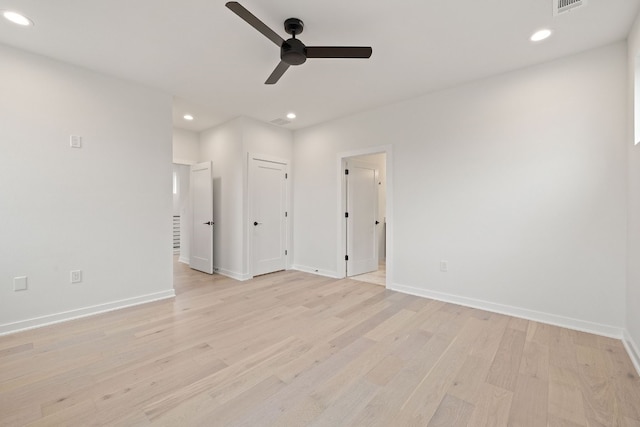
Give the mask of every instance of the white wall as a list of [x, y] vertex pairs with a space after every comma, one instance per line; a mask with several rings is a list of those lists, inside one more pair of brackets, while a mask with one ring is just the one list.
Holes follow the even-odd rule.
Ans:
[[[393, 144], [394, 239], [392, 276], [387, 279], [394, 289], [461, 302], [603, 333], [619, 334], [624, 323], [626, 212], [626, 149], [625, 145], [626, 55], [624, 42], [563, 59], [476, 82], [296, 132], [294, 159], [295, 263], [336, 272], [337, 152]], [[449, 273], [439, 273], [439, 260], [449, 261]]]
[[[0, 153], [0, 215], [2, 223], [2, 243], [0, 247], [0, 333], [8, 332], [128, 305], [172, 296], [171, 203], [171, 126], [172, 114], [171, 97], [157, 91], [0, 45]], [[13, 277], [28, 276], [28, 291], [13, 292]], [[70, 270], [83, 270], [83, 283], [70, 285]], [[69, 139], [71, 134], [83, 136], [82, 149], [70, 148]]]
[[243, 243], [244, 239], [243, 216], [243, 157], [241, 126], [241, 119], [238, 118], [217, 127], [205, 131], [200, 134], [199, 162], [212, 161], [213, 184], [214, 242], [214, 270], [238, 279], [242, 279], [243, 269]]
[[199, 134], [195, 132], [174, 127], [172, 133], [173, 161], [174, 163], [191, 165], [197, 163], [199, 155]]
[[262, 122], [248, 117], [241, 117], [242, 129], [242, 133], [244, 153], [258, 153], [280, 158], [286, 160], [291, 160], [293, 155], [293, 134], [289, 129]]
[[[249, 217], [249, 202], [250, 192], [248, 187], [250, 183], [248, 179], [249, 173], [249, 155], [260, 155], [286, 161], [291, 168], [293, 153], [293, 133], [288, 129], [265, 123], [246, 117], [241, 118], [243, 149], [243, 165], [245, 181], [244, 194], [244, 209], [243, 216], [245, 225], [252, 223], [254, 219]], [[252, 242], [250, 234], [253, 230], [253, 226], [247, 225], [245, 231], [243, 271], [247, 277], [251, 276], [250, 246]], [[289, 213], [287, 231], [287, 249], [289, 255], [286, 264], [287, 269], [291, 264], [290, 259], [293, 255], [293, 213], [291, 208], [287, 207]], [[294, 178], [290, 177], [287, 190], [290, 197], [292, 190], [291, 183]]]
[[256, 153], [291, 161], [293, 139], [291, 131], [244, 117], [239, 117], [224, 124], [202, 132], [200, 138], [200, 146], [199, 161], [212, 161], [214, 180], [214, 269], [218, 272], [240, 280], [245, 280], [251, 277], [248, 257], [249, 253], [248, 222], [248, 153]]
[[[628, 152], [628, 241], [627, 264], [626, 321], [627, 336], [626, 337], [629, 349], [635, 360], [636, 367], [640, 373], [640, 238], [640, 145], [634, 145], [634, 132], [633, 125], [640, 116], [640, 110], [636, 111], [636, 120], [634, 120], [634, 103], [638, 103], [639, 99], [634, 102], [633, 94], [638, 92], [638, 81], [633, 78], [639, 70], [634, 70], [634, 65], [638, 63], [640, 55], [640, 16], [637, 20], [628, 39], [628, 68], [629, 84], [628, 89], [629, 103], [629, 127], [626, 145]], [[635, 129], [635, 134], [640, 133], [640, 129]]]

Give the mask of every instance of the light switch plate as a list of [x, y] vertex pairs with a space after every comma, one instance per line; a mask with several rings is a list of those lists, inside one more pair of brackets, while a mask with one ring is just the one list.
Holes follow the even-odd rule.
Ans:
[[81, 283], [82, 281], [82, 271], [80, 270], [72, 270], [70, 273], [70, 279], [71, 283]]
[[82, 146], [82, 136], [72, 135], [70, 137], [70, 146], [73, 148], [81, 148]]
[[24, 291], [28, 289], [27, 278], [27, 276], [18, 276], [20, 277], [15, 277], [13, 280], [14, 287], [14, 291]]

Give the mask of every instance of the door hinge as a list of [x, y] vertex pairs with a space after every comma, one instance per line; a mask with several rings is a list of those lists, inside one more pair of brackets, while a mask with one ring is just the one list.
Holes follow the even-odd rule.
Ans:
[[287, 249], [286, 251], [285, 249], [285, 255], [289, 254], [288, 253]]
[[345, 255], [345, 261], [348, 261], [349, 258], [348, 255]]
[[348, 175], [349, 174], [349, 170], [347, 169], [345, 169], [345, 175]]
[[285, 212], [285, 217], [288, 217], [288, 212]]
[[288, 173], [285, 173], [285, 179], [288, 179]]
[[348, 218], [349, 217], [349, 213], [347, 212], [345, 212], [345, 218]]

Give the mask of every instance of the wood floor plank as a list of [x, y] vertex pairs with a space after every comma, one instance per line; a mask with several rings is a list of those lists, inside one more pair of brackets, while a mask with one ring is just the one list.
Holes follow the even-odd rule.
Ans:
[[548, 382], [543, 380], [526, 375], [519, 374], [517, 380], [509, 415], [508, 426], [517, 427], [543, 427], [547, 425], [548, 421], [548, 397], [549, 389]]
[[0, 337], [0, 426], [46, 425], [173, 426], [181, 425], [224, 426], [244, 425], [387, 426], [467, 425], [472, 426], [640, 426], [640, 380], [620, 341], [530, 321], [394, 292], [379, 286], [349, 279], [333, 279], [295, 271], [278, 272], [242, 282], [217, 275], [205, 275], [176, 262], [173, 269], [177, 298], [138, 306], [7, 336]]
[[374, 342], [363, 337], [349, 344], [322, 364], [316, 365], [297, 376], [285, 387], [256, 405], [251, 410], [246, 412], [233, 424], [244, 425], [267, 425], [276, 421], [285, 412], [290, 411], [312, 393], [316, 383], [329, 376], [352, 358], [373, 345]]
[[623, 346], [618, 342], [599, 342], [600, 348], [605, 349], [605, 369], [609, 374], [609, 378], [617, 385], [614, 389], [620, 409], [627, 423], [640, 421], [640, 377], [636, 371]]
[[370, 383], [380, 386], [384, 386], [402, 369], [403, 363], [402, 359], [394, 355], [390, 355], [386, 357], [367, 373], [365, 377]]
[[609, 381], [607, 367], [606, 357], [603, 351], [591, 347], [579, 346], [575, 346], [571, 349], [575, 355], [578, 366], [579, 381], [578, 385], [583, 392], [588, 391], [587, 393], [583, 393], [585, 409], [588, 421], [592, 424], [599, 425], [614, 425], [614, 420], [618, 417], [617, 410], [619, 409], [616, 400], [615, 382]]
[[573, 340], [573, 336], [570, 331], [559, 327], [551, 327], [549, 334], [549, 363], [561, 368], [572, 369], [576, 369], [577, 365], [577, 360], [575, 344]]
[[620, 424], [621, 425], [625, 427], [640, 427], [640, 420], [628, 418], [629, 417], [624, 417]]
[[215, 425], [224, 426], [230, 425], [240, 418], [247, 411], [252, 410], [256, 402], [264, 401], [287, 386], [287, 384], [275, 376], [271, 375], [255, 385], [222, 404], [217, 401], [213, 402], [199, 417], [203, 421], [207, 420], [214, 421]]
[[509, 322], [508, 327], [519, 331], [525, 332], [528, 330], [529, 322], [529, 321], [525, 319], [515, 318], [510, 318]]
[[468, 356], [465, 361], [460, 370], [450, 385], [448, 393], [451, 395], [468, 402], [473, 402], [478, 400], [478, 394], [483, 391], [483, 387], [491, 365], [491, 361], [485, 359], [480, 357], [472, 356]]
[[557, 418], [569, 421], [575, 424], [584, 426], [588, 425], [582, 394], [579, 388], [563, 383], [551, 381], [549, 384], [549, 403], [548, 410], [549, 414]]
[[549, 415], [548, 423], [548, 427], [583, 427], [585, 426], [581, 424], [577, 424], [567, 420], [560, 418], [557, 417], [553, 415]]
[[498, 350], [492, 364], [487, 378], [487, 382], [494, 385], [511, 391], [515, 391], [523, 353], [526, 335], [523, 331], [507, 328], [505, 331]]
[[395, 312], [389, 317], [374, 328], [365, 334], [366, 337], [376, 341], [379, 341], [390, 334], [394, 333], [398, 328], [405, 324], [417, 314], [411, 310], [402, 309]]
[[220, 407], [207, 393], [202, 393], [194, 397], [175, 406], [169, 408], [164, 412], [148, 422], [150, 425], [167, 427], [182, 426], [189, 426], [206, 425], [208, 422], [210, 426], [215, 424], [213, 413]]
[[[451, 340], [448, 346], [441, 354], [438, 360], [433, 364], [431, 369], [425, 374], [410, 396], [406, 399], [401, 408], [401, 413], [397, 415], [395, 421], [401, 425], [406, 424], [422, 425], [428, 423], [437, 410], [452, 384], [454, 379], [468, 358], [468, 354], [477, 337], [480, 323], [465, 315], [466, 320], [459, 332]], [[449, 333], [451, 329], [443, 328]], [[440, 336], [436, 330], [436, 336]], [[390, 423], [394, 420], [388, 420]]]
[[379, 426], [388, 426], [394, 423], [402, 412], [402, 408], [405, 403], [412, 395], [414, 391], [433, 368], [444, 352], [450, 345], [451, 341], [439, 335], [434, 335], [419, 351], [415, 352], [409, 360], [405, 361], [402, 368], [373, 398], [354, 419], [354, 425]]
[[549, 349], [547, 346], [541, 345], [533, 341], [525, 341], [521, 363], [520, 364], [519, 373], [543, 380], [544, 381], [548, 381], [549, 377]]
[[483, 358], [489, 361], [493, 361], [498, 350], [503, 336], [509, 322], [509, 318], [501, 315], [492, 315], [488, 317], [483, 317], [479, 319], [484, 322], [482, 327], [478, 334], [476, 342], [470, 349], [470, 355]]
[[507, 426], [513, 397], [513, 392], [487, 383], [483, 383], [478, 394], [478, 398], [475, 400], [474, 411], [469, 422], [468, 426]]
[[360, 380], [349, 389], [345, 391], [340, 399], [321, 413], [314, 419], [310, 425], [314, 427], [333, 427], [342, 425], [345, 426], [356, 425], [352, 422], [356, 416], [370, 401], [380, 388], [365, 380]]
[[474, 405], [448, 394], [442, 400], [435, 413], [429, 420], [428, 427], [466, 427], [471, 416], [474, 410]]
[[[222, 393], [229, 394], [228, 389], [233, 388], [232, 398], [246, 389], [242, 387], [237, 393], [238, 384], [243, 386], [248, 383], [252, 386], [260, 382], [270, 375], [269, 367], [273, 367], [270, 362], [278, 361], [287, 348], [293, 348], [293, 354], [297, 356], [297, 352], [301, 347], [297, 339], [291, 338], [272, 345], [258, 353], [250, 360], [246, 360], [241, 363], [235, 364], [225, 369], [221, 369], [208, 376], [200, 378], [181, 388], [172, 391], [150, 402], [143, 407], [145, 412], [150, 419], [154, 419], [174, 407], [204, 393], [212, 394], [218, 399], [218, 394]], [[230, 398], [226, 398], [222, 401], [226, 401]]]

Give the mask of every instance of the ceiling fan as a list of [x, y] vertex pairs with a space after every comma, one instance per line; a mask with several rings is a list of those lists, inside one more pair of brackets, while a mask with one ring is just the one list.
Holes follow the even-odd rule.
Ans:
[[306, 46], [295, 36], [302, 33], [304, 25], [300, 19], [296, 18], [289, 18], [284, 21], [284, 30], [293, 37], [285, 40], [245, 8], [237, 2], [226, 2], [226, 7], [228, 8], [253, 27], [277, 45], [281, 51], [280, 56], [281, 60], [264, 84], [275, 84], [282, 76], [291, 65], [301, 65], [309, 58], [370, 58], [372, 51], [372, 47], [332, 46]]

